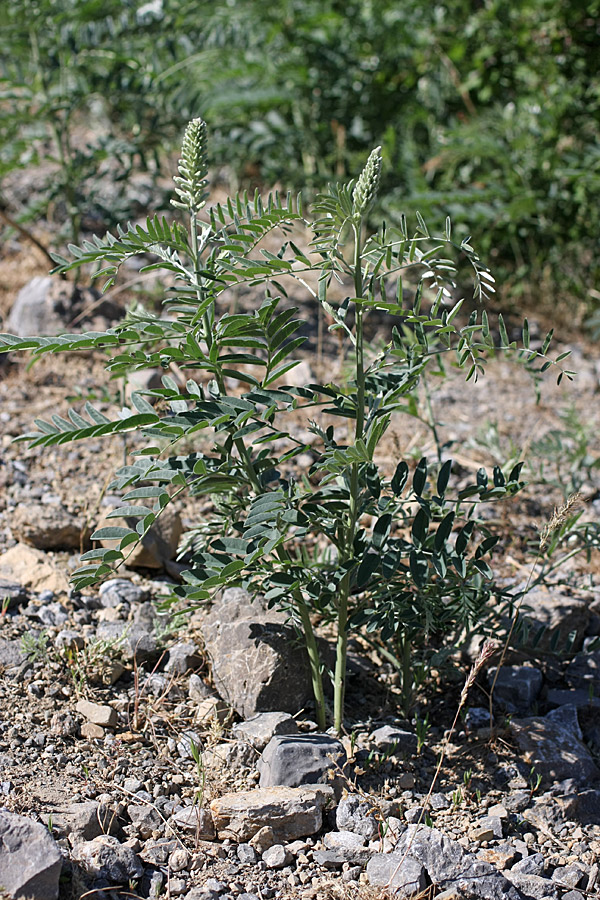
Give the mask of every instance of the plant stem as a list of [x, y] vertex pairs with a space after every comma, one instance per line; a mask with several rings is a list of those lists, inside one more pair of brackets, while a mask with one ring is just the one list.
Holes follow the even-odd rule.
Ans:
[[[334, 726], [338, 734], [342, 733], [345, 693], [348, 632], [348, 612], [351, 574], [348, 569], [341, 582], [338, 603], [337, 620], [336, 662], [334, 680]], [[356, 305], [355, 320], [356, 342], [356, 408], [355, 441], [363, 437], [364, 427], [365, 385], [364, 358], [363, 309], [359, 301]], [[349, 519], [344, 545], [344, 553], [341, 562], [346, 563], [352, 559], [359, 512], [359, 463], [353, 463], [350, 478]], [[361, 221], [354, 223], [354, 277], [355, 297], [361, 299], [363, 294]]]

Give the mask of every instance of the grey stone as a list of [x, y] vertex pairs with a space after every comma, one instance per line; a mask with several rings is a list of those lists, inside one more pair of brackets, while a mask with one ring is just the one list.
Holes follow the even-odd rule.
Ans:
[[340, 741], [326, 734], [279, 735], [272, 738], [264, 750], [257, 767], [260, 774], [260, 787], [268, 787], [278, 785], [297, 787], [304, 784], [317, 784], [330, 782], [336, 786], [339, 782], [339, 771], [346, 762], [346, 753]]
[[336, 824], [338, 829], [353, 833], [369, 840], [376, 838], [379, 833], [379, 826], [374, 814], [370, 803], [357, 794], [347, 794], [341, 798], [336, 811]]
[[127, 885], [130, 879], [140, 879], [143, 874], [143, 867], [138, 857], [130, 847], [122, 844], [114, 837], [107, 835], [100, 835], [91, 841], [77, 843], [73, 848], [72, 859], [81, 865], [87, 874], [96, 878], [105, 879], [110, 883]]
[[315, 850], [313, 853], [313, 861], [315, 864], [327, 869], [334, 870], [341, 869], [346, 861], [345, 857], [341, 852], [330, 850]]
[[372, 851], [365, 846], [365, 838], [357, 834], [347, 831], [339, 832], [328, 832], [325, 836], [323, 841], [326, 849], [330, 850], [339, 855], [348, 863], [355, 864], [364, 865], [372, 855]]
[[[498, 703], [518, 712], [525, 713], [529, 710], [538, 697], [541, 689], [543, 679], [542, 674], [538, 669], [528, 666], [503, 666], [498, 673], [494, 689], [494, 700]], [[497, 669], [491, 668], [488, 674], [488, 681], [491, 687]]]
[[488, 831], [490, 836], [485, 838], [481, 837], [477, 838], [480, 840], [490, 840], [495, 838], [500, 839], [503, 837], [502, 819], [498, 816], [492, 815], [488, 815], [477, 820], [474, 824], [475, 828], [481, 831]]
[[430, 808], [436, 811], [444, 810], [449, 808], [451, 804], [449, 798], [445, 794], [438, 792], [432, 794], [430, 798], [429, 803]]
[[26, 897], [32, 900], [54, 900], [58, 897], [60, 872], [62, 867], [62, 856], [54, 840], [46, 827], [25, 817], [0, 809], [0, 888], [4, 889], [10, 897]]
[[148, 600], [149, 594], [148, 590], [134, 583], [128, 579], [116, 578], [107, 581], [102, 584], [99, 589], [99, 597], [101, 606], [105, 608], [114, 608], [118, 606], [123, 602], [131, 604], [144, 602]]
[[562, 900], [585, 900], [584, 895], [580, 892], [576, 890], [572, 890], [567, 892], [562, 895]]
[[237, 853], [238, 860], [244, 865], [251, 865], [255, 864], [258, 858], [258, 855], [254, 847], [247, 843], [238, 844]]
[[39, 620], [45, 625], [50, 627], [63, 625], [68, 619], [68, 613], [65, 607], [60, 602], [53, 602], [49, 603], [42, 603], [37, 609], [36, 613]]
[[128, 815], [138, 834], [142, 840], [146, 840], [152, 837], [161, 828], [162, 820], [157, 810], [146, 804], [129, 804], [127, 808]]
[[159, 660], [161, 653], [154, 635], [142, 625], [134, 624], [125, 626], [118, 622], [100, 622], [96, 632], [98, 638], [115, 642], [123, 659], [129, 661], [136, 659], [138, 664], [143, 665], [147, 663], [152, 665]]
[[199, 703], [200, 702], [211, 697], [215, 697], [214, 691], [207, 685], [199, 675], [192, 673], [189, 678], [188, 689], [188, 697], [192, 700]]
[[418, 824], [424, 822], [425, 816], [425, 812], [424, 807], [420, 806], [415, 806], [405, 811], [404, 816], [407, 823], [412, 824]]
[[298, 727], [296, 721], [289, 713], [281, 712], [263, 712], [256, 715], [244, 721], [233, 726], [233, 733], [238, 737], [249, 742], [255, 749], [262, 751], [273, 737], [277, 735], [298, 734]]
[[600, 789], [592, 789], [581, 791], [574, 794], [563, 799], [556, 798], [565, 819], [587, 825], [600, 825]]
[[70, 629], [62, 629], [57, 635], [55, 639], [55, 645], [58, 649], [81, 650], [85, 647], [85, 641], [82, 635]]
[[584, 653], [578, 653], [567, 667], [565, 671], [565, 677], [568, 683], [574, 687], [587, 690], [591, 687], [596, 694], [600, 694], [600, 650]]
[[588, 749], [581, 741], [581, 732], [577, 723], [577, 715], [575, 707], [560, 707], [546, 716], [512, 720], [511, 728], [521, 755], [521, 764], [524, 775], [528, 775], [532, 767], [542, 776], [544, 782], [555, 782], [572, 777], [579, 785], [586, 786], [597, 779], [600, 774]]
[[19, 643], [15, 641], [10, 641], [0, 638], [0, 665], [5, 669], [14, 669], [19, 667], [25, 660], [25, 655]]
[[177, 750], [180, 757], [190, 759], [194, 759], [194, 754], [192, 751], [192, 744], [198, 749], [201, 745], [201, 738], [197, 731], [190, 730], [188, 731], [184, 731], [181, 737], [177, 743]]
[[559, 900], [560, 894], [556, 884], [549, 879], [537, 875], [515, 872], [514, 867], [505, 873], [509, 881], [529, 900]]
[[164, 667], [166, 672], [181, 675], [186, 673], [191, 669], [198, 668], [202, 663], [202, 659], [197, 645], [191, 642], [179, 642], [172, 646], [169, 650], [168, 660]]
[[219, 839], [232, 838], [239, 842], [247, 842], [263, 828], [270, 827], [276, 841], [288, 841], [316, 833], [322, 826], [324, 809], [333, 803], [334, 795], [331, 787], [323, 785], [308, 787], [274, 787], [227, 794], [212, 801], [210, 806]]
[[400, 898], [409, 898], [424, 891], [427, 885], [427, 876], [426, 871], [422, 863], [410, 856], [399, 857], [394, 854], [378, 854], [371, 859], [367, 865], [367, 875], [370, 885], [377, 887], [386, 887], [393, 896]]
[[539, 853], [534, 853], [514, 864], [512, 871], [519, 874], [542, 876], [545, 866], [543, 856]]
[[221, 599], [215, 603], [202, 625], [206, 649], [211, 661], [213, 681], [220, 696], [225, 700], [245, 719], [263, 711], [282, 711], [294, 714], [311, 700], [312, 694], [308, 656], [292, 627], [286, 624], [286, 616], [274, 610], [268, 610], [264, 602], [257, 598], [253, 600], [244, 590], [234, 588], [225, 591]]
[[29, 599], [29, 595], [25, 587], [15, 582], [10, 581], [0, 577], [0, 603], [8, 601], [8, 608], [11, 609], [18, 605], [26, 603]]
[[102, 834], [117, 834], [120, 829], [119, 819], [115, 810], [104, 804], [93, 801], [84, 801], [53, 808], [51, 814], [53, 830], [60, 834], [67, 835], [72, 843], [79, 841], [89, 841]]
[[477, 729], [490, 726], [490, 716], [489, 709], [478, 707], [469, 707], [467, 711], [464, 722], [466, 728], [471, 729]]
[[552, 874], [552, 880], [562, 887], [575, 888], [582, 886], [587, 883], [587, 874], [583, 868], [576, 863], [569, 864], [571, 865], [556, 868]]
[[282, 844], [276, 844], [265, 850], [262, 855], [262, 859], [266, 866], [271, 869], [282, 869], [292, 861], [292, 856]]
[[27, 283], [19, 292], [6, 321], [6, 331], [19, 336], [54, 335], [58, 334], [63, 330], [64, 324], [63, 319], [54, 308], [52, 292], [54, 284], [54, 279], [47, 276], [36, 276]]
[[600, 706], [600, 698], [591, 696], [589, 690], [584, 688], [564, 689], [553, 689], [548, 690], [546, 696], [546, 703], [551, 707], [559, 707], [565, 705], [569, 705], [578, 708], [587, 708], [591, 706]]
[[404, 756], [409, 756], [413, 754], [417, 751], [418, 741], [416, 735], [408, 731], [388, 725], [385, 725], [372, 732], [370, 739], [381, 752]]
[[452, 888], [458, 891], [458, 896], [483, 898], [481, 900], [520, 900], [518, 893], [497, 870], [494, 866], [466, 853], [458, 842], [452, 840], [437, 829], [421, 825], [409, 825], [406, 830], [400, 837], [393, 853], [386, 856], [390, 859], [396, 858], [396, 863], [406, 855], [410, 855], [424, 866], [431, 881], [441, 889]]
[[[568, 588], [561, 590], [558, 586], [554, 585], [549, 588], [544, 586], [537, 587], [527, 593], [524, 601], [528, 609], [527, 616], [532, 634], [538, 632], [541, 626], [545, 626], [547, 630], [537, 645], [536, 650], [554, 650], [554, 646], [563, 647], [569, 642], [571, 633], [575, 633], [574, 648], [580, 649], [591, 615], [589, 599], [579, 598], [567, 593]], [[557, 633], [559, 643], [553, 646]]]
[[200, 840], [214, 840], [216, 835], [214, 821], [209, 811], [200, 807], [193, 805], [182, 809], [175, 813], [169, 820], [169, 824], [173, 826], [175, 831], [180, 830], [194, 834]]

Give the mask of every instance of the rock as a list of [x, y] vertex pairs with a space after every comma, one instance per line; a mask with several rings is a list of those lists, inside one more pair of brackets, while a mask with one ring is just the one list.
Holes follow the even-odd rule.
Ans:
[[[526, 713], [531, 707], [539, 695], [543, 680], [542, 673], [537, 669], [530, 666], [503, 666], [498, 673], [494, 689], [494, 700], [504, 708], [521, 713]], [[488, 682], [491, 688], [497, 670], [492, 667], [488, 673]]]
[[340, 832], [328, 832], [325, 836], [323, 841], [327, 850], [330, 850], [342, 857], [343, 861], [355, 864], [364, 865], [372, 855], [372, 851], [365, 846], [366, 838], [348, 831]]
[[84, 518], [75, 516], [58, 503], [20, 503], [11, 516], [10, 526], [15, 539], [40, 550], [78, 550], [88, 544], [91, 531], [86, 525]]
[[20, 645], [17, 641], [10, 641], [0, 638], [0, 666], [4, 669], [14, 669], [18, 667], [24, 662], [26, 657]]
[[333, 802], [333, 789], [328, 786], [313, 787], [282, 787], [260, 788], [256, 790], [227, 794], [212, 801], [210, 806], [219, 839], [231, 838], [239, 842], [247, 842], [263, 827], [270, 826], [277, 841], [287, 841], [316, 833], [322, 826], [323, 810]]
[[101, 835], [90, 841], [77, 843], [73, 848], [72, 858], [75, 862], [79, 863], [87, 874], [98, 879], [105, 879], [111, 884], [122, 884], [127, 886], [131, 879], [140, 879], [143, 874], [143, 867], [138, 857], [130, 847], [119, 843], [116, 837], [105, 835]]
[[552, 708], [567, 705], [585, 709], [591, 706], [600, 706], [600, 698], [591, 696], [589, 690], [584, 688], [576, 688], [572, 689], [548, 689], [546, 696], [546, 702], [548, 706]]
[[273, 737], [277, 735], [284, 735], [297, 734], [298, 728], [295, 720], [289, 713], [281, 712], [263, 712], [256, 715], [244, 721], [233, 726], [233, 734], [247, 741], [257, 750], [262, 751]]
[[596, 695], [600, 694], [600, 650], [590, 652], [577, 654], [567, 667], [565, 673], [565, 678], [573, 687], [589, 691], [590, 688]]
[[59, 315], [54, 308], [53, 291], [55, 280], [50, 277], [36, 276], [27, 283], [19, 292], [6, 321], [6, 331], [19, 336], [56, 335], [64, 330], [64, 317]]
[[[529, 608], [525, 618], [529, 626], [531, 634], [537, 633], [542, 625], [548, 629], [536, 646], [536, 650], [559, 650], [570, 643], [569, 635], [575, 632], [574, 649], [580, 648], [591, 616], [588, 599], [574, 597], [568, 593], [568, 588], [562, 590], [554, 584], [550, 589], [542, 585], [527, 592], [524, 603]], [[558, 644], [555, 643], [558, 635]]]
[[191, 674], [189, 680], [188, 693], [188, 697], [195, 702], [199, 703], [205, 699], [212, 697], [216, 699], [213, 691], [203, 680], [198, 674]]
[[60, 834], [67, 835], [72, 843], [80, 841], [89, 841], [102, 834], [116, 834], [120, 829], [120, 824], [115, 810], [103, 804], [93, 801], [85, 801], [70, 804], [52, 809], [51, 813], [53, 830]]
[[292, 861], [292, 856], [282, 844], [274, 844], [262, 853], [262, 859], [266, 866], [271, 869], [282, 869]]
[[545, 782], [554, 782], [572, 778], [580, 785], [586, 786], [600, 776], [600, 772], [596, 766], [589, 751], [582, 742], [575, 707], [560, 707], [546, 716], [512, 720], [511, 728], [522, 756], [523, 774], [527, 777], [532, 767], [540, 774]]
[[148, 664], [153, 665], [159, 660], [161, 653], [157, 643], [156, 637], [143, 626], [135, 623], [125, 626], [119, 622], [100, 622], [96, 631], [96, 637], [112, 642], [124, 660], [131, 661], [136, 658], [138, 664], [143, 665]]
[[490, 726], [490, 715], [489, 710], [481, 707], [469, 707], [467, 711], [464, 722], [465, 727], [470, 730], [475, 730]]
[[379, 854], [371, 859], [367, 865], [367, 876], [371, 886], [388, 888], [392, 895], [399, 898], [409, 898], [424, 891], [427, 885], [427, 875], [423, 864], [409, 855], [403, 859], [391, 854], [387, 855]]
[[197, 722], [207, 724], [212, 720], [222, 724], [226, 723], [232, 716], [232, 711], [226, 702], [214, 696], [210, 696], [201, 700], [198, 704], [195, 715]]
[[377, 748], [384, 753], [405, 756], [409, 756], [416, 753], [418, 743], [416, 735], [408, 731], [391, 726], [386, 725], [377, 729], [371, 734], [370, 738]]
[[323, 868], [332, 870], [341, 869], [345, 863], [345, 856], [335, 851], [327, 850], [315, 850], [313, 853], [313, 862]]
[[30, 900], [54, 900], [58, 897], [60, 872], [62, 867], [62, 856], [54, 840], [46, 827], [26, 817], [11, 813], [4, 809], [0, 809], [0, 886], [11, 898], [26, 897]]
[[257, 852], [261, 854], [276, 842], [276, 839], [273, 830], [270, 826], [264, 826], [257, 831], [250, 840], [249, 843]]
[[552, 879], [559, 887], [574, 888], [587, 885], [587, 874], [576, 862], [567, 866], [556, 868], [552, 874]]
[[253, 768], [256, 761], [257, 751], [249, 744], [243, 741], [224, 742], [204, 751], [203, 756], [204, 765], [209, 769], [221, 769], [226, 768], [232, 771]]
[[27, 590], [20, 584], [0, 577], [0, 604], [4, 602], [8, 601], [8, 609], [11, 609], [18, 605], [26, 603], [29, 598]]
[[517, 853], [514, 847], [509, 844], [503, 844], [503, 845], [481, 849], [477, 853], [477, 858], [494, 865], [497, 869], [502, 870], [510, 868], [517, 859]]
[[238, 845], [237, 850], [237, 855], [238, 859], [242, 865], [254, 865], [258, 859], [257, 853], [254, 847], [248, 843], [243, 843]]
[[407, 823], [412, 824], [420, 824], [424, 822], [426, 813], [424, 807], [420, 806], [416, 806], [406, 810], [404, 816]]
[[539, 853], [529, 855], [513, 865], [512, 871], [518, 874], [541, 876], [544, 871], [544, 861], [543, 856]]
[[172, 646], [169, 650], [167, 663], [165, 665], [165, 671], [173, 674], [180, 675], [187, 673], [191, 669], [198, 668], [202, 663], [202, 659], [198, 647], [193, 642], [178, 642]]
[[98, 740], [103, 738], [105, 733], [103, 727], [89, 722], [84, 722], [80, 729], [81, 737], [91, 740]]
[[181, 737], [177, 742], [177, 749], [179, 756], [185, 759], [194, 759], [194, 752], [192, 748], [192, 744], [197, 749], [201, 747], [201, 740], [200, 735], [195, 731], [189, 730], [183, 732]]
[[[127, 558], [127, 566], [131, 568], [144, 568], [159, 569], [164, 568], [165, 564], [175, 557], [183, 530], [183, 525], [180, 515], [170, 504], [163, 511], [154, 523], [149, 531]], [[128, 518], [110, 517], [108, 512], [97, 524], [97, 529], [110, 526], [125, 527], [134, 529], [138, 519]], [[100, 540], [101, 547], [114, 548], [118, 542], [113, 540]]]
[[174, 826], [175, 830], [179, 829], [195, 835], [198, 840], [202, 840], [213, 841], [216, 835], [214, 821], [209, 811], [196, 805], [194, 805], [178, 811], [169, 819], [169, 825]]
[[565, 819], [571, 821], [575, 821], [585, 825], [600, 825], [600, 790], [592, 788], [588, 790], [580, 791], [565, 798], [556, 798]]
[[146, 840], [152, 837], [160, 830], [162, 823], [162, 819], [157, 810], [146, 804], [129, 804], [127, 808], [127, 813], [138, 834], [142, 840]]
[[70, 588], [66, 575], [52, 564], [45, 553], [22, 543], [18, 543], [0, 555], [0, 577], [11, 582], [16, 582], [34, 591], [50, 590], [57, 594], [66, 594]]
[[97, 704], [81, 698], [76, 705], [76, 711], [82, 715], [87, 720], [92, 723], [103, 727], [114, 728], [118, 720], [116, 711], [111, 706]]
[[83, 636], [77, 632], [69, 629], [64, 629], [59, 632], [55, 639], [55, 645], [58, 649], [75, 650], [83, 650], [85, 643]]
[[529, 900], [559, 900], [560, 894], [555, 883], [549, 879], [536, 875], [519, 873], [513, 868], [505, 873], [509, 881]]
[[498, 816], [488, 815], [476, 821], [470, 829], [470, 835], [473, 840], [484, 841], [492, 840], [496, 838], [501, 839], [503, 836], [502, 819]]
[[326, 734], [280, 735], [273, 737], [263, 752], [257, 767], [260, 774], [260, 787], [268, 787], [278, 785], [297, 787], [303, 784], [340, 783], [340, 771], [346, 761], [346, 754], [341, 741]]
[[372, 805], [367, 801], [357, 794], [347, 794], [341, 798], [336, 811], [336, 825], [339, 830], [351, 832], [368, 840], [376, 838], [379, 833], [379, 824], [373, 812]]
[[215, 603], [203, 624], [205, 647], [211, 661], [213, 681], [220, 696], [229, 703], [242, 718], [247, 719], [259, 712], [270, 711], [282, 711], [294, 714], [311, 700], [312, 694], [308, 656], [293, 628], [285, 624], [286, 618], [284, 614], [266, 608], [265, 603], [258, 598], [252, 600], [247, 592], [237, 588], [225, 590], [221, 599]]
[[[374, 856], [368, 866], [378, 873], [377, 878], [384, 878], [391, 879], [399, 862], [409, 856], [424, 866], [429, 879], [441, 889], [452, 889], [458, 892], [456, 897], [473, 898], [482, 898], [482, 900], [520, 900], [518, 893], [493, 866], [465, 852], [459, 843], [449, 838], [437, 829], [421, 825], [410, 825], [400, 837], [393, 853]], [[374, 863], [375, 859], [383, 859], [387, 862]]]
[[99, 589], [99, 597], [101, 606], [105, 608], [111, 608], [116, 607], [123, 603], [133, 604], [147, 601], [149, 597], [149, 591], [127, 579], [115, 578], [107, 581], [102, 584]]
[[57, 602], [51, 602], [49, 603], [42, 603], [37, 609], [36, 614], [38, 619], [45, 625], [50, 627], [63, 625], [68, 619], [68, 613], [65, 607], [61, 604]]

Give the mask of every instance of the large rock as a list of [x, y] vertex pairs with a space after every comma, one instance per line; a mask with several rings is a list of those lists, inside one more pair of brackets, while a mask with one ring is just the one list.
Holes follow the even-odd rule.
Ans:
[[70, 513], [58, 503], [19, 504], [10, 519], [10, 525], [13, 535], [17, 540], [41, 550], [62, 550], [79, 549], [87, 544], [90, 532], [83, 518], [79, 518]]
[[109, 884], [129, 886], [130, 880], [142, 878], [143, 873], [143, 867], [139, 859], [130, 847], [121, 844], [115, 837], [103, 834], [90, 841], [80, 842], [73, 847], [72, 856], [73, 861], [78, 862], [87, 875], [97, 879], [107, 880]]
[[[129, 549], [125, 551], [128, 567], [159, 569], [164, 568], [175, 557], [183, 530], [182, 520], [179, 514], [170, 504], [163, 511], [147, 533], [128, 556]], [[97, 529], [110, 526], [125, 527], [134, 529], [138, 520], [134, 518], [121, 518], [109, 517], [107, 512], [97, 524]], [[100, 540], [101, 547], [114, 548], [119, 542], [112, 540]]]
[[576, 650], [581, 646], [591, 615], [588, 598], [571, 596], [566, 587], [553, 586], [549, 587], [538, 586], [526, 594], [524, 602], [528, 609], [524, 617], [527, 622], [532, 635], [537, 633], [543, 625], [547, 630], [537, 645], [537, 649], [558, 649], [570, 643], [570, 634], [575, 633], [574, 646]]
[[253, 717], [233, 726], [233, 732], [237, 737], [247, 741], [258, 751], [262, 751], [275, 735], [284, 735], [295, 734], [299, 731], [296, 721], [289, 713], [277, 712], [258, 713]]
[[322, 828], [323, 810], [334, 801], [333, 790], [330, 786], [260, 788], [256, 790], [226, 794], [212, 801], [210, 806], [219, 839], [230, 838], [238, 842], [247, 842], [264, 827], [270, 827], [277, 842], [288, 841], [314, 834]]
[[285, 623], [285, 616], [274, 610], [268, 610], [259, 598], [252, 600], [248, 592], [236, 588], [225, 591], [221, 599], [214, 604], [202, 627], [206, 650], [211, 660], [213, 681], [220, 695], [245, 719], [259, 712], [282, 711], [294, 714], [309, 702], [312, 696], [309, 665], [306, 651], [293, 628]]
[[67, 327], [75, 320], [88, 323], [92, 317], [102, 317], [113, 319], [121, 315], [122, 311], [117, 304], [107, 299], [100, 300], [101, 294], [94, 288], [80, 288], [71, 282], [55, 278], [37, 276], [32, 279], [19, 291], [6, 322], [6, 331], [21, 336], [55, 335], [74, 329]]
[[371, 802], [365, 799], [358, 794], [347, 794], [341, 799], [336, 811], [336, 824], [339, 830], [350, 832], [371, 840], [379, 835], [379, 824], [373, 812], [373, 806]]
[[120, 831], [120, 821], [115, 810], [102, 803], [91, 801], [85, 801], [65, 805], [54, 808], [51, 813], [53, 830], [62, 835], [68, 836], [71, 842], [90, 841], [102, 834], [114, 834]]
[[26, 897], [30, 900], [55, 900], [58, 896], [60, 874], [62, 866], [62, 856], [54, 840], [46, 827], [27, 818], [0, 809], [0, 887], [12, 898]]
[[571, 778], [580, 785], [587, 787], [590, 781], [595, 781], [600, 774], [588, 749], [583, 743], [575, 707], [565, 706], [553, 710], [545, 716], [511, 720], [511, 728], [521, 755], [523, 774], [528, 775], [532, 767], [541, 775], [544, 782], [556, 782]]
[[434, 883], [440, 890], [451, 889], [457, 892], [457, 897], [487, 900], [520, 900], [520, 894], [494, 866], [466, 853], [458, 842], [452, 840], [437, 829], [421, 825], [409, 825], [398, 841], [393, 853], [376, 855], [367, 864], [367, 873], [370, 883], [375, 886], [393, 885], [395, 879], [402, 871], [407, 859], [411, 859], [423, 866], [430, 882]]
[[[498, 671], [494, 689], [494, 701], [511, 712], [527, 713], [538, 697], [542, 686], [543, 677], [539, 670], [530, 666], [504, 666]], [[488, 671], [488, 681], [490, 688], [493, 683], [497, 671], [494, 667]]]
[[600, 694], [600, 650], [596, 650], [588, 653], [583, 652], [576, 655], [572, 661], [567, 667], [565, 673], [566, 679], [573, 687], [586, 690], [590, 690], [596, 694]]
[[346, 755], [342, 742], [326, 734], [304, 734], [302, 735], [276, 735], [268, 743], [258, 764], [261, 787], [284, 785], [295, 787], [306, 784], [330, 783], [339, 781], [341, 770], [346, 761]]
[[0, 556], [0, 578], [20, 584], [34, 591], [48, 590], [58, 594], [68, 592], [69, 586], [66, 574], [53, 565], [45, 553], [22, 543], [17, 543]]

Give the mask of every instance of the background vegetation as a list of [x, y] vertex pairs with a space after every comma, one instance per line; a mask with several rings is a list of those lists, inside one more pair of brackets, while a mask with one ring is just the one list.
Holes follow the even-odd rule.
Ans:
[[[274, 5], [263, 0], [229, 0], [219, 4], [186, 0], [8, 0], [0, 40], [0, 211], [23, 222], [44, 216], [65, 226], [64, 236], [77, 241], [81, 230], [109, 226], [143, 206], [134, 176], [145, 168], [156, 181], [173, 170], [169, 157], [189, 119], [199, 115], [209, 121], [212, 163], [230, 163], [226, 176], [234, 188], [277, 181], [285, 188], [319, 189], [333, 177], [343, 179], [361, 169], [367, 151], [382, 143], [384, 214], [397, 222], [402, 212], [419, 209], [434, 228], [450, 213], [456, 226], [476, 233], [478, 246], [504, 286], [504, 303], [527, 292], [536, 303], [563, 301], [570, 312], [592, 321], [600, 296], [598, 254], [600, 167], [600, 58], [598, 54], [600, 1], [506, 0], [416, 2], [412, 0], [289, 0]], [[15, 189], [15, 171], [38, 164], [40, 172], [28, 191]]]

